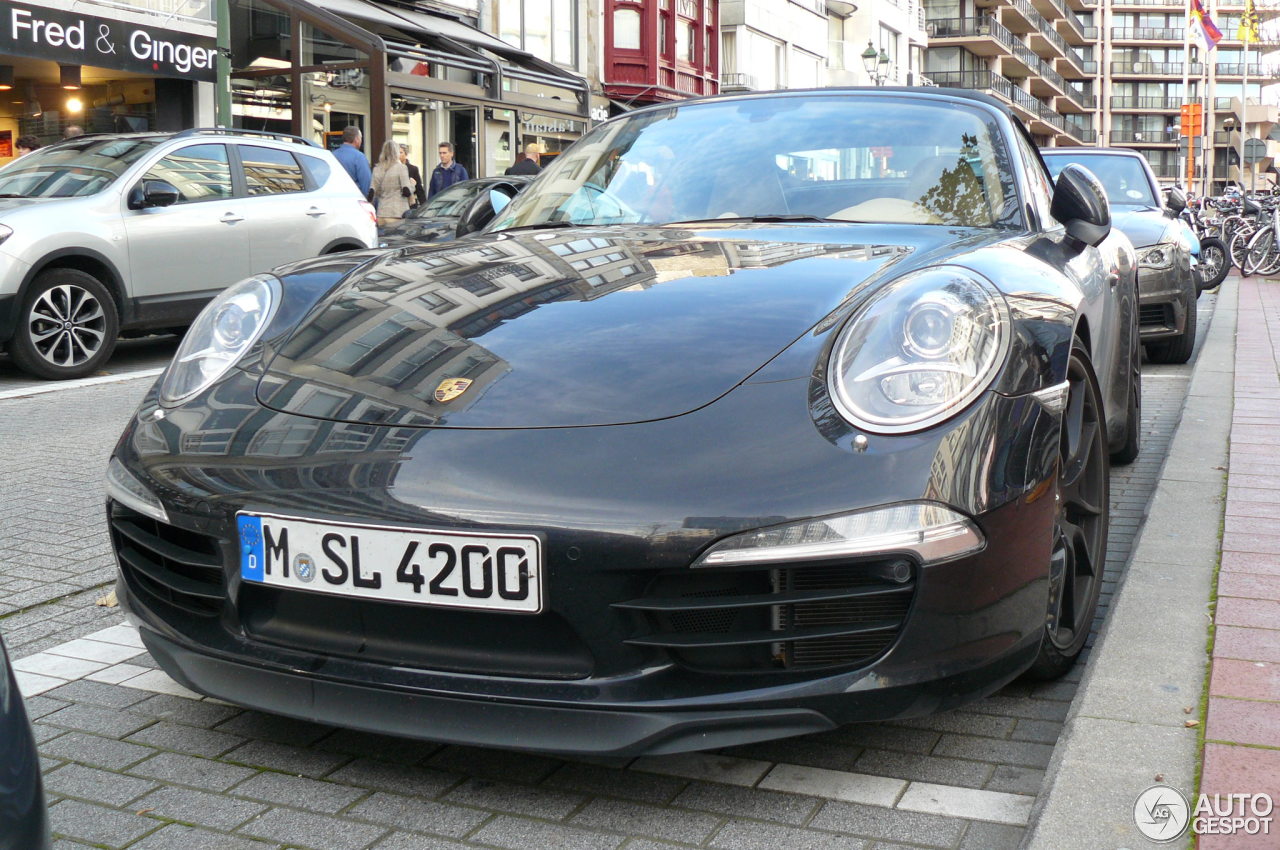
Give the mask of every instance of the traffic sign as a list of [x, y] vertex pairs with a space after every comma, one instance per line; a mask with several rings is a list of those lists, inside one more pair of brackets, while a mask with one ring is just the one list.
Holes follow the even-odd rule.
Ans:
[[1244, 142], [1243, 159], [1246, 164], [1250, 164], [1258, 162], [1266, 156], [1267, 148], [1266, 144], [1263, 140], [1257, 139], [1246, 139]]

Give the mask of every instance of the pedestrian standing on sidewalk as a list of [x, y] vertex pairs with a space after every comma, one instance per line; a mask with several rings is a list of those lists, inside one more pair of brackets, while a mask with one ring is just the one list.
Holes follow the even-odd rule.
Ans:
[[413, 193], [413, 185], [407, 167], [401, 160], [401, 152], [399, 147], [394, 141], [388, 140], [384, 144], [377, 164], [372, 171], [371, 184], [375, 204], [377, 208], [379, 224], [387, 224], [400, 220], [409, 208], [409, 201]]
[[540, 160], [543, 150], [540, 144], [534, 142], [525, 146], [523, 158], [505, 170], [504, 175], [535, 175], [541, 172]]
[[455, 150], [452, 142], [440, 142], [438, 149], [440, 162], [432, 171], [428, 193], [428, 198], [433, 196], [444, 189], [456, 183], [470, 179], [466, 167], [454, 160]]
[[360, 149], [363, 139], [360, 129], [353, 125], [345, 127], [343, 134], [343, 143], [334, 151], [334, 155], [356, 184], [362, 195], [371, 200], [370, 192], [371, 188], [371, 172], [369, 163]]
[[408, 161], [408, 145], [400, 144], [400, 161], [405, 164], [411, 178], [414, 182], [414, 197], [411, 201], [411, 207], [416, 207], [426, 202], [426, 188], [423, 183], [420, 171], [416, 165]]

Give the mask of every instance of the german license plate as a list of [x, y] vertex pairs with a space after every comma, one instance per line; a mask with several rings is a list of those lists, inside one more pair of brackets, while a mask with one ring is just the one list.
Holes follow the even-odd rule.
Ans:
[[237, 516], [243, 581], [347, 597], [439, 606], [537, 614], [541, 609], [540, 539], [532, 535], [472, 533], [321, 522], [290, 517], [240, 512]]

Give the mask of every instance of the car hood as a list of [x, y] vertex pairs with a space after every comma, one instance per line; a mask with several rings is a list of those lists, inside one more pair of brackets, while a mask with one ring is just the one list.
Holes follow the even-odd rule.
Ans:
[[452, 239], [457, 225], [457, 218], [424, 218], [422, 219], [406, 219], [380, 228], [379, 241], [382, 246], [396, 248], [413, 246], [422, 243]]
[[66, 197], [53, 197], [51, 198], [0, 198], [0, 215], [14, 211], [46, 204], [54, 202], [65, 201], [71, 199]]
[[1164, 241], [1164, 235], [1172, 219], [1165, 215], [1163, 211], [1152, 207], [1135, 207], [1113, 206], [1112, 213], [1113, 226], [1125, 234], [1138, 250]]
[[493, 235], [391, 252], [349, 276], [306, 316], [268, 364], [258, 388], [259, 402], [272, 409], [332, 420], [419, 426], [487, 428], [561, 427], [631, 423], [677, 416], [708, 404], [732, 389], [836, 309], [854, 290], [892, 276], [909, 256], [911, 266], [956, 254], [957, 243], [992, 240], [992, 235], [937, 227], [856, 225], [758, 226], [733, 228], [677, 229], [566, 228]]

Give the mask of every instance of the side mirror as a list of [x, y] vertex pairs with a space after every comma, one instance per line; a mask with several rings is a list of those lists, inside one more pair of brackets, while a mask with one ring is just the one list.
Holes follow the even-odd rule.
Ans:
[[1187, 206], [1187, 200], [1185, 192], [1181, 189], [1177, 187], [1173, 187], [1168, 192], [1166, 203], [1167, 209], [1175, 216], [1180, 214]]
[[141, 209], [151, 207], [166, 207], [172, 205], [180, 199], [180, 191], [173, 184], [160, 180], [144, 180], [130, 190], [128, 198], [128, 209]]
[[1078, 164], [1072, 163], [1063, 168], [1056, 181], [1050, 214], [1064, 225], [1069, 237], [1087, 245], [1096, 246], [1105, 240], [1111, 230], [1111, 215], [1107, 196], [1100, 182], [1088, 169]]
[[479, 230], [489, 224], [511, 201], [519, 191], [519, 187], [509, 183], [497, 183], [481, 193], [465, 208], [458, 221], [454, 235], [459, 238]]

